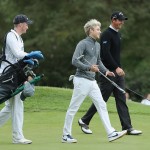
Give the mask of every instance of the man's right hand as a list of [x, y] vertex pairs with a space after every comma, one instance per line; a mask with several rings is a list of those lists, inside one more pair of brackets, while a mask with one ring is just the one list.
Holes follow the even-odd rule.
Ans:
[[92, 65], [90, 69], [90, 71], [95, 72], [99, 72], [99, 70], [98, 65]]

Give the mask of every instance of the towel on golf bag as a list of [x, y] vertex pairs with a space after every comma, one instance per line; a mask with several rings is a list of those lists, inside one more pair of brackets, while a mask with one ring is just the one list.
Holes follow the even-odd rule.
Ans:
[[[4, 102], [10, 98], [11, 98], [12, 93], [20, 86], [24, 84], [24, 82], [28, 80], [28, 76], [36, 77], [34, 76], [36, 76], [32, 70], [37, 67], [38, 63], [38, 60], [37, 59], [42, 59], [44, 58], [43, 55], [39, 58], [40, 57], [34, 57], [30, 55], [28, 56], [30, 57], [26, 56], [25, 55], [24, 59], [20, 60], [16, 63], [14, 64], [9, 63], [11, 62], [6, 61], [6, 62], [10, 64], [4, 69], [0, 77], [0, 104]], [[38, 58], [36, 59], [32, 59], [33, 58]], [[32, 51], [31, 54], [33, 53]], [[4, 61], [6, 60], [2, 60]]]

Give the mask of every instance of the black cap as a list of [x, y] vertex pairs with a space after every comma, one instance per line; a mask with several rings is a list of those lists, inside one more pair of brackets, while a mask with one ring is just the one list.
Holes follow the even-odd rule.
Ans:
[[123, 20], [128, 20], [128, 18], [124, 16], [125, 15], [121, 12], [118, 11], [114, 12], [111, 16], [111, 21], [113, 19], [117, 19], [122, 21]]
[[31, 24], [33, 23], [33, 21], [29, 19], [26, 15], [21, 14], [16, 16], [15, 17], [13, 21], [14, 24], [24, 23]]

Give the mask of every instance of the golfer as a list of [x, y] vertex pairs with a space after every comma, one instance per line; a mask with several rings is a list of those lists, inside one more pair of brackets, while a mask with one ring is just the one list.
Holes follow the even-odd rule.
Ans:
[[[87, 96], [89, 96], [92, 100], [96, 108], [101, 119], [107, 134], [108, 138], [110, 142], [119, 138], [126, 134], [126, 130], [121, 132], [116, 132], [116, 131], [111, 125], [107, 109], [106, 104], [103, 99], [99, 88], [97, 83], [95, 79], [95, 73], [99, 71], [99, 70], [105, 74], [107, 77], [107, 75], [114, 76], [114, 73], [105, 68], [103, 64], [100, 59], [100, 45], [96, 40], [100, 38], [101, 28], [100, 30], [101, 24], [101, 23], [95, 19], [91, 19], [91, 20], [87, 22], [84, 26], [84, 30], [87, 36], [87, 37], [79, 42], [76, 47], [74, 54], [73, 53], [72, 64], [77, 68], [75, 76], [73, 80], [74, 86], [73, 94], [71, 100], [69, 107], [66, 114], [64, 126], [63, 131], [62, 142], [67, 143], [75, 143], [78, 141], [72, 137], [72, 125], [74, 117], [80, 106], [86, 97]], [[93, 65], [90, 65], [82, 59], [80, 59], [80, 55], [84, 55], [85, 59], [91, 63]]]

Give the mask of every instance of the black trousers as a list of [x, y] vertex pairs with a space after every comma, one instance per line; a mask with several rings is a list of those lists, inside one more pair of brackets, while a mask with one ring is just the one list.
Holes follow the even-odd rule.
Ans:
[[[105, 78], [102, 76], [100, 76], [99, 79], [100, 82], [99, 83], [100, 88], [104, 101], [107, 102], [109, 98], [113, 91], [113, 94], [115, 98], [117, 111], [118, 113], [122, 128], [122, 130], [124, 130], [132, 128], [131, 121], [129, 113], [127, 104], [126, 103], [126, 99], [125, 94], [124, 94], [121, 92], [115, 87]], [[83, 117], [81, 118], [85, 124], [86, 123], [88, 126], [92, 118], [97, 111], [95, 106], [92, 104], [89, 109]], [[124, 77], [121, 77], [116, 74], [116, 76], [114, 77], [108, 77], [117, 84], [123, 89], [125, 89], [125, 82]]]

